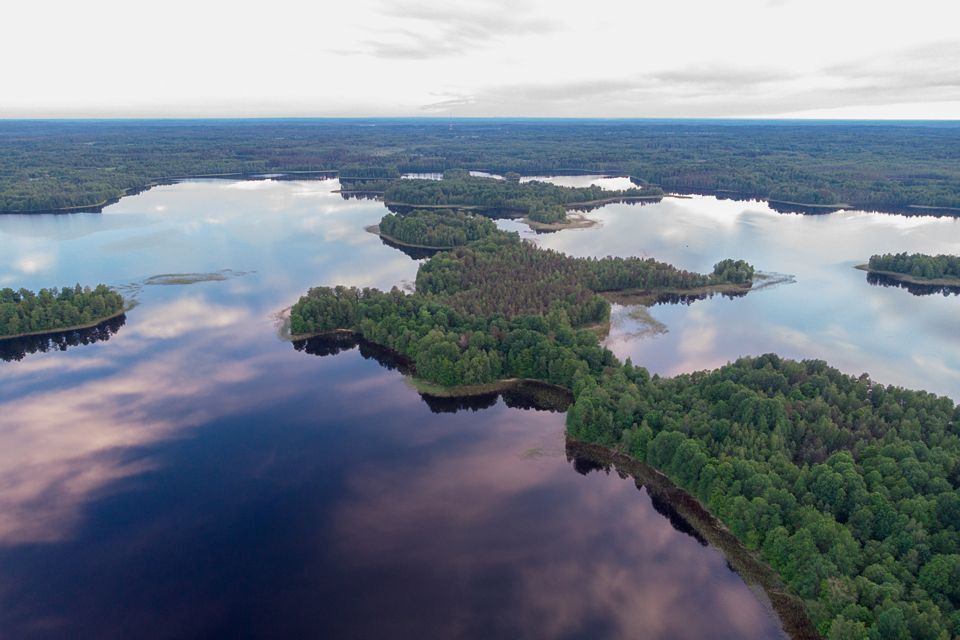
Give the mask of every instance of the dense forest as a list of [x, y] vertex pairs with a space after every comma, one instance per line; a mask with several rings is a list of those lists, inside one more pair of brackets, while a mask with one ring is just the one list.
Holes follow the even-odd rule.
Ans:
[[915, 253], [915, 254], [900, 253], [892, 254], [874, 255], [870, 257], [868, 267], [870, 271], [883, 271], [907, 275], [917, 279], [960, 279], [960, 256], [940, 255], [933, 256]]
[[574, 326], [603, 322], [608, 318], [609, 304], [596, 293], [630, 290], [650, 292], [685, 291], [723, 285], [749, 286], [754, 268], [741, 261], [723, 261], [708, 275], [685, 271], [652, 259], [630, 258], [575, 258], [522, 241], [514, 234], [501, 233], [482, 241], [437, 255], [419, 267], [416, 282], [417, 293], [434, 298], [462, 313], [477, 315], [499, 314], [510, 318], [520, 315], [541, 315], [559, 308]]
[[462, 245], [499, 233], [495, 223], [488, 218], [468, 214], [460, 211], [442, 210], [416, 210], [405, 215], [385, 214], [379, 224], [379, 231], [392, 239], [403, 243], [420, 246], [442, 248], [449, 248]]
[[87, 325], [121, 313], [124, 308], [124, 299], [120, 294], [101, 284], [92, 289], [78, 285], [73, 287], [42, 289], [37, 293], [24, 289], [18, 291], [8, 288], [0, 289], [0, 338], [29, 333], [51, 332], [71, 327]]
[[396, 178], [401, 172], [441, 172], [459, 167], [505, 174], [544, 175], [570, 172], [609, 173], [633, 176], [637, 182], [679, 192], [724, 192], [737, 195], [816, 204], [846, 203], [863, 208], [898, 211], [909, 205], [960, 208], [960, 128], [952, 123], [919, 122], [909, 123], [703, 121], [410, 119], [360, 120], [313, 120], [186, 121], [0, 121], [0, 211], [35, 211], [94, 205], [168, 177], [233, 173], [263, 173], [341, 169], [345, 177], [373, 181]]
[[385, 186], [384, 199], [387, 204], [399, 204], [415, 206], [452, 206], [475, 207], [488, 212], [512, 212], [523, 215], [534, 221], [546, 223], [563, 222], [566, 218], [566, 205], [612, 199], [662, 195], [662, 191], [656, 187], [615, 191], [605, 190], [597, 186], [576, 188], [559, 186], [539, 181], [521, 182], [510, 180], [500, 180], [484, 177], [473, 177], [461, 172], [448, 172], [442, 180], [409, 179], [392, 181]]
[[[567, 416], [570, 437], [619, 449], [664, 471], [717, 515], [743, 543], [772, 565], [804, 603], [818, 630], [829, 639], [947, 639], [960, 633], [960, 408], [947, 398], [875, 384], [866, 375], [851, 378], [819, 361], [793, 362], [772, 355], [743, 359], [714, 371], [662, 378], [616, 358], [598, 343], [596, 333], [576, 327], [604, 316], [603, 301], [594, 293], [608, 287], [702, 282], [716, 277], [749, 278], [753, 268], [737, 260], [718, 263], [714, 276], [697, 276], [637, 259], [576, 260], [505, 237], [494, 237], [432, 258], [421, 267], [416, 294], [340, 288], [313, 288], [292, 308], [291, 325], [295, 334], [347, 328], [412, 360], [417, 376], [445, 385], [474, 384], [512, 377], [538, 379], [569, 388], [575, 397]], [[539, 283], [549, 305], [528, 296], [527, 281]]]

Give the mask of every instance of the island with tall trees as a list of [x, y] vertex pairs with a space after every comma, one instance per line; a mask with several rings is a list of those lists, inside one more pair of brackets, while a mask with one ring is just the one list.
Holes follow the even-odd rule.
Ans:
[[340, 331], [381, 345], [406, 358], [414, 375], [439, 386], [480, 385], [506, 379], [534, 379], [567, 389], [573, 399], [567, 414], [568, 439], [658, 468], [723, 523], [745, 552], [772, 566], [779, 576], [762, 583], [793, 637], [946, 639], [960, 635], [960, 411], [949, 398], [878, 384], [866, 376], [848, 376], [820, 361], [789, 361], [772, 354], [741, 359], [718, 369], [664, 378], [616, 358], [588, 327], [606, 317], [610, 308], [600, 293], [628, 288], [678, 289], [750, 283], [754, 268], [739, 260], [722, 261], [711, 274], [692, 274], [658, 262], [636, 258], [576, 259], [534, 247], [510, 236], [495, 236], [434, 256], [419, 268], [416, 293], [340, 287], [311, 289], [291, 310], [292, 332], [303, 335]]
[[960, 256], [944, 255], [938, 255], [934, 256], [916, 253], [910, 254], [904, 252], [895, 254], [879, 254], [871, 256], [867, 264], [857, 267], [873, 274], [878, 274], [907, 283], [927, 285], [960, 286]]
[[402, 212], [414, 208], [454, 208], [476, 212], [495, 217], [520, 217], [532, 227], [555, 230], [570, 226], [585, 226], [582, 220], [568, 221], [567, 208], [596, 206], [619, 201], [659, 200], [664, 192], [657, 187], [635, 188], [623, 190], [606, 190], [598, 186], [580, 187], [566, 187], [540, 181], [524, 181], [472, 176], [463, 170], [447, 171], [442, 180], [414, 179], [393, 180], [384, 185], [383, 198], [389, 209]]
[[460, 211], [446, 210], [415, 210], [406, 214], [385, 214], [379, 223], [369, 230], [394, 243], [410, 247], [430, 249], [449, 249], [490, 236], [499, 232], [494, 222], [489, 218]]
[[23, 288], [16, 290], [9, 288], [0, 289], [0, 339], [9, 339], [91, 327], [124, 314], [125, 302], [123, 296], [106, 285], [100, 284], [93, 288], [77, 286], [45, 288], [35, 292]]

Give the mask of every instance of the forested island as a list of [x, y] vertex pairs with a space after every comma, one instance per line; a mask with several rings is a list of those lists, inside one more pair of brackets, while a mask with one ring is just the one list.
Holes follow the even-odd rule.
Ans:
[[916, 253], [910, 254], [904, 253], [875, 255], [871, 256], [868, 263], [858, 267], [869, 272], [884, 275], [894, 279], [916, 284], [931, 285], [960, 286], [960, 257], [948, 255], [938, 255], [934, 256]]
[[612, 191], [595, 186], [577, 188], [560, 186], [538, 181], [499, 180], [486, 177], [473, 177], [462, 171], [446, 172], [443, 180], [403, 179], [391, 181], [384, 185], [383, 198], [388, 207], [462, 207], [498, 217], [521, 217], [533, 225], [556, 225], [559, 229], [567, 220], [567, 207], [586, 206], [629, 200], [658, 199], [664, 194], [658, 187]]
[[[960, 634], [960, 409], [948, 398], [876, 384], [868, 376], [849, 377], [819, 361], [792, 362], [773, 355], [742, 359], [714, 371], [661, 378], [628, 361], [621, 364], [588, 327], [607, 318], [609, 306], [599, 292], [633, 288], [692, 288], [712, 284], [749, 285], [754, 269], [741, 261], [723, 260], [710, 275], [683, 272], [663, 263], [635, 258], [575, 259], [521, 242], [515, 236], [497, 235], [430, 258], [418, 271], [416, 293], [339, 287], [311, 289], [291, 310], [291, 331], [302, 336], [339, 330], [389, 348], [409, 361], [416, 376], [442, 386], [481, 385], [506, 378], [539, 380], [568, 389], [574, 398], [567, 415], [568, 437], [653, 465], [706, 506], [745, 546], [776, 569], [820, 633], [830, 639], [902, 638], [945, 639]], [[788, 623], [797, 637], [805, 634], [802, 620]]]
[[811, 205], [846, 205], [873, 210], [950, 215], [960, 214], [960, 127], [950, 122], [867, 123], [859, 122], [588, 120], [421, 119], [234, 121], [173, 120], [167, 121], [0, 121], [0, 212], [97, 209], [123, 195], [175, 177], [318, 171], [369, 181], [369, 191], [405, 173], [440, 172], [458, 168], [527, 175], [578, 173], [629, 175], [638, 183], [680, 193], [714, 193]]
[[459, 211], [445, 210], [415, 210], [406, 214], [386, 214], [372, 231], [395, 243], [417, 248], [438, 249], [449, 249], [499, 233], [495, 223], [488, 218]]
[[8, 288], [0, 289], [0, 339], [8, 339], [54, 332], [92, 327], [124, 313], [125, 303], [123, 296], [102, 283], [93, 288], [77, 286], [72, 287], [41, 289], [36, 293], [26, 289], [15, 290]]

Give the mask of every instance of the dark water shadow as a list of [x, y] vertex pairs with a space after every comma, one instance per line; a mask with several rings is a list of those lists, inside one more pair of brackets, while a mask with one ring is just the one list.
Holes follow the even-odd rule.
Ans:
[[941, 294], [946, 297], [953, 295], [960, 295], [960, 286], [924, 284], [903, 281], [887, 275], [872, 272], [868, 272], [866, 277], [869, 284], [876, 286], [901, 288], [916, 296], [926, 296], [930, 295]]
[[[669, 496], [659, 491], [653, 486], [646, 486], [642, 478], [636, 477], [634, 481], [638, 491], [646, 490], [654, 509], [668, 520], [673, 528], [677, 531], [693, 538], [702, 546], [706, 547], [710, 544], [697, 530], [672, 504]], [[608, 462], [597, 459], [584, 452], [578, 445], [568, 440], [565, 449], [567, 461], [571, 464], [576, 472], [585, 476], [594, 472], [610, 473], [615, 470]], [[625, 473], [615, 471], [622, 477], [628, 477]], [[731, 571], [737, 571], [731, 567]]]
[[381, 346], [363, 339], [356, 334], [346, 333], [332, 333], [292, 342], [295, 350], [322, 357], [335, 355], [359, 347], [360, 354], [366, 359], [374, 360], [383, 367], [389, 370], [395, 370], [410, 376], [414, 371], [413, 363], [403, 356]]
[[505, 389], [484, 393], [461, 396], [438, 396], [421, 393], [421, 397], [434, 413], [455, 413], [459, 411], [478, 411], [495, 406], [498, 400], [502, 398], [506, 406], [510, 408], [554, 412], [565, 412], [572, 401], [570, 394], [564, 390], [534, 381], [519, 381]]
[[125, 315], [119, 315], [93, 327], [82, 329], [0, 340], [0, 360], [7, 361], [19, 361], [31, 354], [52, 351], [64, 351], [72, 347], [106, 341], [116, 334], [125, 323], [126, 319]]
[[748, 294], [750, 290], [742, 290], [744, 291], [710, 292], [699, 294], [684, 294], [664, 293], [656, 295], [652, 303], [654, 305], [678, 304], [683, 305], [691, 305], [695, 302], [705, 300], [717, 296], [732, 299], [742, 298]]
[[383, 244], [389, 247], [400, 251], [407, 255], [414, 260], [420, 260], [427, 259], [447, 249], [434, 249], [419, 247], [412, 247], [396, 243], [380, 235], [380, 239]]
[[371, 200], [376, 201], [382, 199], [382, 192], [374, 191], [346, 191], [340, 190], [340, 195], [343, 200]]
[[[572, 400], [571, 395], [565, 390], [555, 386], [532, 381], [523, 380], [515, 382], [502, 389], [466, 395], [435, 395], [427, 393], [420, 393], [421, 398], [433, 413], [455, 413], [461, 411], [479, 411], [493, 407], [501, 397], [507, 407], [552, 412], [565, 412]], [[366, 340], [354, 333], [338, 332], [292, 342], [294, 349], [311, 355], [322, 356], [332, 356], [359, 347], [360, 354], [366, 359], [372, 359], [388, 370], [396, 370], [406, 375], [415, 375], [414, 363], [401, 354]]]

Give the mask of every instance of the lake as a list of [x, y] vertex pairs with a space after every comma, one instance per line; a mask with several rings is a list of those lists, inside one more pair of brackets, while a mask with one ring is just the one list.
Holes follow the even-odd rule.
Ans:
[[[277, 314], [313, 285], [411, 286], [418, 263], [363, 230], [386, 212], [381, 202], [340, 198], [337, 181], [197, 180], [152, 189], [93, 214], [0, 216], [0, 286], [28, 287], [106, 282], [138, 300], [123, 322], [94, 336], [25, 346], [0, 362], [0, 625], [12, 637], [293, 637], [316, 636], [751, 638], [781, 637], [780, 624], [750, 587], [666, 505], [636, 482], [567, 455], [563, 416], [512, 396], [426, 403], [396, 368], [368, 349], [309, 348], [301, 351], [279, 338]], [[596, 227], [536, 235], [515, 221], [498, 221], [541, 244], [576, 255], [648, 255], [698, 271], [729, 255], [796, 279], [733, 299], [721, 297], [642, 310], [616, 305], [608, 347], [663, 375], [716, 366], [739, 356], [776, 351], [787, 357], [822, 358], [850, 373], [870, 372], [876, 380], [960, 396], [960, 347], [952, 318], [960, 299], [870, 284], [853, 266], [883, 251], [960, 252], [960, 227], [955, 220], [844, 212], [816, 217], [777, 214], [762, 203], [696, 197], [643, 205], [613, 204], [591, 212]]]

